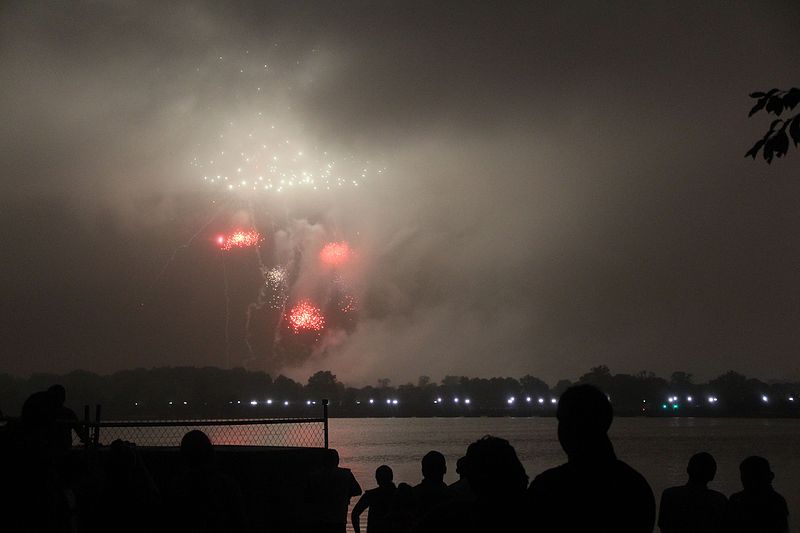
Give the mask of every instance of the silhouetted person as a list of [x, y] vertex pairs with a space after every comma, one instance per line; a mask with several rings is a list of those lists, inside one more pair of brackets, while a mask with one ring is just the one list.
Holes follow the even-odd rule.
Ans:
[[389, 531], [393, 533], [407, 533], [411, 528], [413, 523], [415, 508], [413, 489], [409, 484], [402, 482], [398, 484], [393, 498], [388, 516]]
[[475, 496], [470, 486], [470, 484], [466, 476], [466, 469], [467, 457], [462, 457], [457, 460], [456, 467], [456, 471], [459, 476], [458, 480], [450, 485], [449, 487], [452, 497], [457, 500], [462, 500], [471, 501], [475, 499]]
[[390, 467], [386, 465], [381, 465], [376, 469], [375, 476], [378, 487], [367, 491], [363, 494], [352, 510], [351, 519], [355, 533], [360, 533], [360, 516], [365, 510], [369, 509], [367, 525], [367, 533], [388, 533], [390, 529], [388, 518], [396, 489], [393, 479], [393, 473]]
[[224, 531], [233, 533], [247, 530], [241, 492], [235, 481], [218, 470], [215, 463], [213, 446], [206, 434], [198, 430], [194, 430], [185, 434], [181, 441], [180, 452], [184, 465], [184, 473], [176, 479], [171, 493], [166, 503], [165, 512], [170, 519], [169, 524], [169, 532], [204, 533]]
[[731, 495], [728, 505], [727, 516], [728, 525], [727, 530], [733, 533], [788, 533], [788, 509], [785, 499], [773, 489], [772, 484], [774, 477], [767, 459], [757, 456], [752, 456], [745, 459], [740, 465], [740, 475], [744, 490]]
[[723, 529], [727, 500], [724, 495], [707, 487], [708, 483], [714, 479], [717, 468], [715, 460], [709, 453], [703, 452], [695, 454], [691, 457], [686, 470], [689, 476], [686, 485], [668, 488], [662, 494], [659, 513], [658, 524], [662, 533], [721, 533]]
[[607, 433], [613, 418], [613, 409], [606, 395], [591, 385], [579, 385], [568, 388], [561, 397], [557, 409], [559, 441], [568, 458], [567, 463], [544, 472], [535, 478], [529, 489], [530, 500], [529, 531], [541, 531], [615, 533], [651, 533], [655, 520], [655, 503], [652, 491], [646, 480], [632, 468], [617, 458]]
[[51, 395], [42, 390], [29, 396], [24, 403], [19, 420], [9, 423], [0, 445], [0, 526], [3, 531], [48, 532], [69, 532], [72, 526], [72, 514], [71, 503], [55, 464], [55, 456], [51, 440], [53, 432], [55, 403]]
[[97, 516], [93, 531], [107, 531], [110, 523], [114, 525], [114, 531], [121, 533], [135, 533], [155, 529], [157, 517], [155, 516], [159, 502], [159, 493], [151, 476], [141, 460], [134, 444], [116, 439], [110, 446], [105, 458], [105, 479], [99, 499], [99, 508], [90, 513]]
[[423, 479], [418, 485], [414, 486], [412, 491], [416, 505], [415, 520], [419, 521], [433, 508], [449, 501], [452, 497], [448, 487], [443, 479], [447, 469], [445, 456], [437, 451], [430, 451], [423, 458], [421, 462], [421, 467]]
[[69, 450], [72, 446], [72, 432], [74, 431], [81, 442], [88, 442], [88, 435], [83, 425], [81, 425], [77, 416], [73, 410], [65, 406], [66, 396], [66, 390], [61, 384], [54, 384], [48, 388], [47, 393], [50, 394], [54, 402], [52, 415], [54, 419], [55, 423], [53, 430], [52, 442], [55, 448], [62, 451]]
[[311, 516], [312, 531], [319, 532], [330, 532], [343, 533], [346, 529], [348, 508], [351, 498], [362, 494], [362, 489], [349, 469], [339, 467], [339, 456], [336, 450], [327, 450], [324, 461], [323, 468], [312, 474], [309, 479], [306, 494], [307, 501], [312, 505]]
[[465, 476], [475, 495], [475, 500], [455, 500], [435, 508], [423, 520], [417, 528], [417, 532], [476, 532], [496, 531], [505, 533], [521, 530], [522, 518], [521, 514], [524, 506], [528, 477], [512, 446], [504, 439], [491, 436], [486, 436], [468, 446], [466, 458], [463, 464]]

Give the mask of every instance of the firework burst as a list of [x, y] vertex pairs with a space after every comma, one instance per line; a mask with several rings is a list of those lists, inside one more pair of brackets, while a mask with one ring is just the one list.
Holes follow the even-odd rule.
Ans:
[[264, 237], [256, 230], [238, 230], [226, 235], [221, 235], [216, 238], [216, 241], [220, 249], [225, 251], [229, 251], [235, 248], [248, 248], [258, 246]]
[[325, 327], [325, 319], [320, 309], [307, 300], [303, 300], [293, 307], [290, 311], [287, 318], [289, 327], [296, 333], [304, 331], [312, 331], [321, 332]]
[[278, 310], [283, 309], [287, 298], [288, 282], [286, 269], [280, 266], [277, 266], [266, 271], [264, 274], [265, 285], [263, 294], [267, 304], [271, 309]]
[[351, 250], [348, 243], [344, 241], [340, 242], [330, 242], [323, 247], [320, 253], [320, 258], [323, 263], [329, 266], [340, 266], [348, 261], [351, 254]]

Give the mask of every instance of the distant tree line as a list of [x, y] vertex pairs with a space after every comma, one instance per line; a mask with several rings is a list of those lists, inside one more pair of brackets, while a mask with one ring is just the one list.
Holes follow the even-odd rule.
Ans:
[[[479, 378], [447, 376], [438, 383], [423, 375], [416, 382], [394, 386], [389, 378], [380, 379], [375, 386], [351, 387], [341, 382], [329, 371], [318, 371], [304, 385], [282, 375], [273, 378], [266, 373], [241, 369], [226, 370], [212, 367], [165, 367], [121, 371], [106, 376], [78, 370], [64, 375], [36, 374], [23, 378], [0, 374], [0, 410], [7, 416], [17, 415], [27, 395], [59, 382], [67, 388], [67, 403], [82, 417], [82, 405], [102, 404], [103, 419], [160, 418], [320, 416], [323, 398], [330, 400], [330, 416], [553, 416], [559, 395], [573, 382], [561, 379], [553, 387], [535, 376]], [[687, 372], [674, 372], [667, 380], [649, 372], [612, 374], [608, 367], [598, 365], [573, 383], [592, 383], [608, 394], [618, 414], [660, 416], [800, 416], [800, 383], [767, 383], [732, 371], [700, 384]]]

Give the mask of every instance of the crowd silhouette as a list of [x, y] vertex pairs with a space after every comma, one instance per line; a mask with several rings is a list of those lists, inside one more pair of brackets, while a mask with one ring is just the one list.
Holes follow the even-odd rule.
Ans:
[[[375, 470], [376, 487], [364, 492], [349, 469], [340, 467], [338, 453], [331, 449], [320, 466], [306, 475], [301, 489], [303, 514], [294, 530], [314, 532], [345, 532], [349, 518], [356, 533], [457, 532], [513, 531], [550, 532], [651, 533], [656, 525], [656, 499], [645, 477], [617, 457], [608, 434], [614, 413], [607, 395], [591, 385], [577, 385], [566, 390], [557, 404], [558, 438], [568, 461], [529, 479], [512, 445], [504, 439], [488, 435], [473, 442], [455, 464], [459, 480], [448, 486], [444, 481], [448, 463], [443, 453], [433, 450], [421, 457], [421, 481], [415, 485], [394, 482], [392, 468], [384, 463]], [[206, 434], [196, 429], [185, 434], [180, 444], [180, 465], [169, 486], [157, 486], [134, 443], [115, 440], [102, 456], [82, 456], [78, 461], [70, 451], [74, 433], [81, 442], [88, 438], [74, 413], [65, 406], [66, 391], [59, 384], [29, 396], [18, 419], [9, 420], [0, 431], [0, 465], [2, 469], [0, 530], [12, 532], [94, 532], [98, 531], [251, 532], [241, 488], [235, 479], [217, 466], [214, 447]], [[662, 533], [788, 533], [787, 501], [771, 487], [774, 475], [766, 458], [753, 456], [740, 462], [741, 491], [728, 497], [707, 487], [716, 475], [717, 465], [711, 454], [702, 451], [689, 458], [686, 485], [666, 489], [661, 496], [657, 524]], [[368, 512], [365, 529], [361, 526], [363, 512]], [[348, 516], [351, 500], [360, 496]]]

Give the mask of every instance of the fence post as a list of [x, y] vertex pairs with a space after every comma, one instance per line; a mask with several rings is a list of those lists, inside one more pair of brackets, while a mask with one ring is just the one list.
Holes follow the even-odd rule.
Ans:
[[329, 428], [328, 413], [328, 409], [329, 399], [322, 399], [323, 411], [323, 421], [324, 443], [324, 448], [327, 449], [329, 448]]
[[88, 449], [90, 445], [90, 411], [90, 407], [87, 403], [84, 407], [84, 422], [82, 435], [84, 439], [83, 441], [84, 449]]
[[99, 443], [100, 424], [101, 418], [101, 405], [96, 403], [95, 416], [96, 420], [95, 431], [93, 436], [94, 446], [97, 447]]

